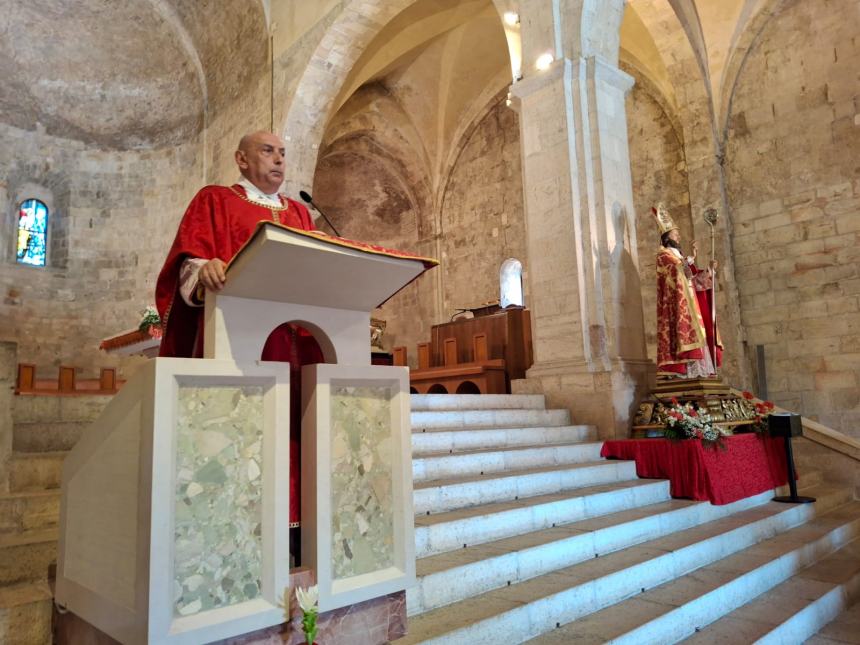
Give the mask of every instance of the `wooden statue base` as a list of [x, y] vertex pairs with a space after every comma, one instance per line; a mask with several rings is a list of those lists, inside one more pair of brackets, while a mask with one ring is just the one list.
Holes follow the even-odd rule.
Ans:
[[667, 409], [672, 406], [672, 399], [676, 399], [680, 404], [693, 403], [698, 410], [703, 411], [711, 416], [715, 425], [731, 434], [739, 429], [745, 429], [753, 423], [756, 416], [754, 404], [732, 393], [731, 388], [718, 377], [691, 379], [659, 379], [647, 399], [641, 402], [634, 418], [632, 433], [632, 438], [653, 438], [662, 437], [667, 423], [666, 418]]
[[666, 399], [686, 397], [702, 397], [712, 395], [729, 395], [732, 389], [718, 377], [712, 378], [680, 379], [658, 379], [657, 383], [651, 394], [662, 399]]

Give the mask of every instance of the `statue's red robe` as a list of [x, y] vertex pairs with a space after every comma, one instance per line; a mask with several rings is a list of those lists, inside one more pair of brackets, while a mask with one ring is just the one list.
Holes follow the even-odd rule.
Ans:
[[[179, 294], [180, 267], [186, 258], [220, 259], [228, 263], [253, 233], [259, 221], [274, 221], [298, 229], [311, 230], [315, 228], [307, 208], [297, 202], [282, 197], [283, 208], [272, 208], [249, 201], [242, 186], [235, 185], [230, 187], [208, 186], [199, 191], [190, 204], [180, 223], [177, 235], [156, 283], [156, 301], [163, 327], [160, 356], [187, 357], [202, 357], [203, 339], [203, 308], [188, 306]], [[301, 396], [300, 392], [301, 366], [325, 361], [320, 348], [308, 331], [285, 323], [272, 332], [263, 349], [261, 359], [289, 362], [291, 367], [290, 523], [299, 522], [299, 442], [301, 418], [300, 407]]]
[[[689, 363], [702, 360], [714, 345], [714, 332], [711, 314], [711, 302], [712, 290], [697, 291], [684, 271], [685, 261], [666, 248], [662, 248], [656, 259], [657, 279], [657, 376], [686, 375]], [[722, 344], [717, 330], [715, 353], [711, 358], [717, 367], [722, 364]], [[694, 275], [700, 271], [693, 265], [691, 269]]]

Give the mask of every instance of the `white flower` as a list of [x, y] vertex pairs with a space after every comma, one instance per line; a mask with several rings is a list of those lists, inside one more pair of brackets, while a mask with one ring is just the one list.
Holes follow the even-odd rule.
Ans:
[[296, 588], [296, 596], [301, 609], [305, 612], [316, 611], [319, 595], [318, 585], [314, 585], [306, 589], [299, 587]]

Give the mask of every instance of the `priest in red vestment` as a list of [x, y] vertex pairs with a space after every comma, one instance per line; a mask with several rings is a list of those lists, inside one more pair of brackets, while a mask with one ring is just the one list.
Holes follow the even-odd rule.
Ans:
[[[259, 221], [274, 221], [297, 229], [314, 230], [314, 222], [305, 206], [280, 194], [279, 188], [283, 181], [285, 147], [281, 138], [269, 132], [256, 132], [242, 138], [234, 156], [242, 178], [232, 186], [207, 186], [200, 190], [190, 203], [179, 225], [178, 232], [156, 283], [156, 301], [163, 327], [160, 356], [185, 357], [202, 357], [204, 323], [202, 298], [206, 290], [219, 291], [225, 285], [227, 264], [253, 233]], [[300, 393], [301, 365], [324, 362], [322, 352], [311, 334], [302, 328], [286, 323], [272, 332], [264, 346], [260, 359], [289, 362], [291, 367], [290, 525], [295, 528], [299, 520], [299, 471]]]
[[661, 234], [661, 248], [656, 259], [657, 285], [657, 356], [658, 376], [687, 378], [712, 377], [722, 362], [722, 343], [712, 317], [713, 291], [713, 278], [717, 263], [713, 261], [708, 269], [701, 270], [695, 265], [696, 247], [693, 243], [693, 255], [688, 257], [681, 252], [679, 230], [661, 203], [654, 211]]

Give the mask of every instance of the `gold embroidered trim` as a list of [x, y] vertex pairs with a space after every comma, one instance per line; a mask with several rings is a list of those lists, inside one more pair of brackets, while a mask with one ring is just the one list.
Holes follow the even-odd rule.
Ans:
[[[288, 202], [287, 205], [279, 207], [261, 204], [249, 198], [237, 190], [232, 186], [228, 186], [229, 190], [242, 200], [258, 207], [268, 209], [271, 213], [273, 221], [280, 223], [280, 217], [276, 214], [290, 209], [290, 206]], [[279, 193], [279, 199], [283, 199]]]

